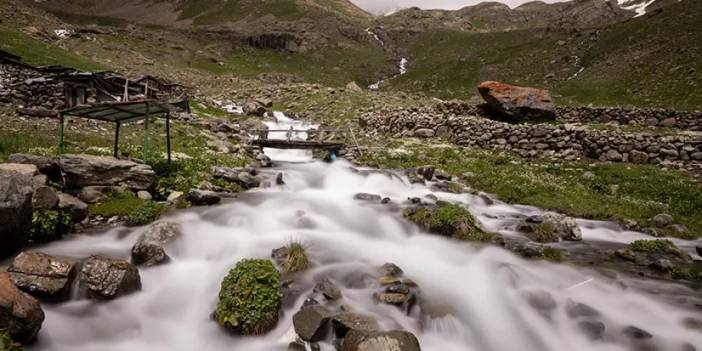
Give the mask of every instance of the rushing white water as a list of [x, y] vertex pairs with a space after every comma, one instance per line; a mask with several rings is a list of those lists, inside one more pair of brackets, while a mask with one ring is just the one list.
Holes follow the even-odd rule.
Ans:
[[[426, 186], [410, 184], [405, 177], [387, 172], [355, 171], [344, 160], [329, 164], [313, 161], [306, 153], [269, 152], [277, 167], [263, 173], [270, 178], [283, 171], [286, 185], [256, 190], [220, 206], [176, 212], [161, 220], [180, 222], [184, 233], [170, 252], [172, 260], [163, 266], [140, 269], [143, 290], [107, 303], [78, 299], [66, 303], [44, 305], [47, 316], [37, 344], [29, 350], [78, 351], [152, 351], [229, 350], [256, 351], [285, 350], [293, 337], [291, 316], [311, 293], [314, 281], [327, 276], [343, 289], [342, 303], [353, 311], [374, 315], [386, 329], [403, 328], [418, 336], [423, 351], [544, 351], [637, 350], [639, 346], [621, 334], [622, 329], [632, 324], [654, 335], [648, 342], [662, 350], [683, 350], [683, 344], [702, 346], [702, 333], [682, 327], [684, 317], [698, 317], [701, 313], [668, 304], [664, 298], [643, 293], [631, 287], [627, 278], [599, 275], [593, 271], [543, 262], [526, 261], [501, 248], [477, 246], [423, 233], [400, 218], [399, 207], [409, 197], [421, 197], [433, 193], [442, 199], [466, 204], [488, 230], [514, 236], [513, 225], [519, 216], [540, 213], [537, 208], [486, 202], [481, 196], [432, 192]], [[304, 242], [313, 267], [295, 280], [293, 287], [303, 292], [295, 302], [287, 306], [277, 328], [264, 337], [238, 338], [225, 332], [209, 317], [215, 308], [221, 279], [240, 258], [269, 258], [271, 250], [294, 240]], [[78, 235], [40, 249], [48, 253], [79, 257], [100, 253], [128, 259], [130, 249], [143, 229], [118, 228], [99, 235]], [[372, 294], [379, 289], [375, 280], [378, 266], [386, 262], [396, 263], [421, 287], [422, 313], [415, 309], [408, 315], [396, 307], [374, 303]], [[580, 320], [567, 317], [566, 305], [581, 302], [598, 310], [601, 315], [587, 319], [601, 321], [606, 327], [603, 340], [590, 341], [578, 326]], [[585, 240], [635, 240], [637, 233], [622, 233], [600, 222], [579, 221]], [[356, 192], [375, 193], [392, 199], [390, 206], [353, 200]], [[540, 310], [528, 304], [526, 297], [550, 292], [555, 304]], [[308, 127], [276, 113], [276, 120], [268, 123], [271, 130]], [[680, 285], [667, 294], [693, 295], [692, 291]], [[323, 350], [333, 350], [332, 344], [321, 344]]]

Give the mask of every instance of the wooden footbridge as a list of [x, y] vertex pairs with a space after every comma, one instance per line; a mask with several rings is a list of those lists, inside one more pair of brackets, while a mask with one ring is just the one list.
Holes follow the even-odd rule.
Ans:
[[[336, 153], [338, 151], [345, 148], [347, 137], [349, 133], [358, 146], [353, 131], [349, 128], [348, 130], [334, 129], [333, 130], [325, 129], [295, 130], [297, 129], [277, 130], [257, 130], [249, 131], [255, 133], [256, 138], [252, 140], [252, 144], [264, 148], [287, 149], [324, 150]], [[284, 138], [271, 138], [269, 133], [285, 133]], [[300, 135], [307, 135], [305, 141], [297, 137]]]

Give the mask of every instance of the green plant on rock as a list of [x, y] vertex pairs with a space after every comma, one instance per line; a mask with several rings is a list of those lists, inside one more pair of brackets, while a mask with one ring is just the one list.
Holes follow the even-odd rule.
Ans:
[[563, 261], [564, 257], [564, 253], [563, 250], [557, 248], [549, 247], [545, 247], [543, 250], [543, 255], [544, 259], [555, 262], [559, 262]]
[[283, 269], [285, 273], [290, 273], [302, 271], [309, 267], [309, 261], [304, 247], [301, 243], [297, 242], [292, 242], [286, 246], [287, 252], [281, 264]]
[[280, 287], [280, 274], [270, 260], [252, 259], [245, 259], [237, 263], [222, 282], [216, 313], [217, 320], [220, 325], [244, 335], [262, 335], [274, 328], [277, 323], [281, 306], [282, 293]]
[[22, 351], [23, 349], [20, 344], [14, 342], [8, 333], [4, 330], [0, 330], [0, 351]]
[[702, 267], [696, 266], [678, 266], [671, 269], [670, 273], [672, 278], [678, 280], [702, 281]]
[[150, 201], [145, 201], [131, 211], [127, 217], [125, 225], [130, 226], [138, 226], [148, 224], [157, 220], [160, 216], [164, 209], [163, 205]]
[[675, 246], [671, 241], [662, 239], [657, 239], [655, 240], [637, 240], [631, 243], [628, 247], [632, 250], [637, 252], [652, 253], [666, 253]]
[[545, 221], [540, 223], [534, 228], [534, 232], [532, 236], [536, 242], [546, 243], [551, 242], [555, 242], [559, 241], [559, 238], [552, 223]]
[[33, 212], [31, 229], [30, 229], [28, 241], [30, 243], [38, 243], [47, 242], [58, 239], [64, 234], [71, 230], [72, 224], [71, 216], [68, 214], [63, 212], [51, 210], [39, 210]]
[[461, 240], [486, 242], [492, 239], [493, 235], [489, 233], [486, 233], [479, 228], [473, 215], [463, 206], [440, 201], [435, 208], [431, 209], [423, 207], [412, 209], [408, 209], [403, 212], [404, 217], [430, 232], [441, 235], [450, 237]]

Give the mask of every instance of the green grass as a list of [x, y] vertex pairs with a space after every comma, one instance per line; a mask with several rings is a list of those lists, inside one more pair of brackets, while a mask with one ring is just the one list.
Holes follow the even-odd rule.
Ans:
[[285, 247], [287, 252], [282, 264], [283, 271], [286, 273], [290, 273], [297, 272], [305, 270], [309, 267], [309, 261], [306, 252], [305, 247], [301, 243], [297, 242], [291, 242]]
[[16, 29], [0, 23], [0, 49], [10, 52], [23, 58], [26, 63], [39, 66], [48, 65], [61, 65], [90, 71], [94, 71], [104, 69], [104, 67], [87, 58], [41, 41], [30, 36]]
[[[476, 87], [481, 81], [496, 80], [531, 86], [542, 86], [550, 88], [559, 104], [615, 106], [626, 105], [653, 107], [667, 107], [689, 110], [699, 109], [702, 105], [702, 87], [700, 77], [702, 67], [702, 32], [688, 30], [702, 26], [702, 17], [695, 15], [702, 11], [702, 4], [698, 1], [685, 1], [672, 5], [656, 16], [639, 18], [598, 29], [599, 33], [596, 37], [594, 29], [573, 33], [533, 30], [487, 33], [473, 33], [450, 30], [432, 30], [419, 34], [404, 47], [412, 64], [408, 73], [391, 81], [390, 85], [395, 88], [423, 92], [444, 98], [468, 98], [477, 94]], [[569, 80], [579, 69], [575, 64], [575, 56], [580, 57], [585, 69], [577, 78]]]
[[672, 242], [668, 240], [637, 240], [628, 245], [630, 249], [637, 252], [652, 253], [665, 253], [669, 251], [674, 246]]
[[372, 45], [359, 43], [349, 48], [329, 47], [305, 53], [293, 53], [271, 50], [261, 50], [244, 48], [230, 54], [222, 59], [223, 66], [218, 64], [203, 56], [196, 56], [192, 62], [192, 67], [215, 74], [232, 74], [246, 78], [254, 78], [263, 73], [274, 73], [295, 75], [310, 83], [320, 83], [331, 86], [343, 86], [350, 81], [355, 81], [362, 86], [366, 86], [372, 83], [375, 77], [392, 68], [392, 63], [388, 62], [385, 54], [382, 49]]
[[304, 13], [295, 0], [264, 0], [251, 3], [246, 1], [236, 0], [225, 0], [204, 2], [196, 0], [186, 0], [181, 5], [181, 19], [192, 19], [195, 25], [208, 25], [229, 22], [235, 22], [247, 18], [253, 19], [267, 15], [272, 15], [281, 20], [296, 20], [302, 18]]
[[546, 260], [554, 262], [562, 262], [564, 259], [565, 254], [564, 254], [563, 250], [557, 248], [549, 247], [545, 247], [543, 250], [543, 256]]
[[271, 330], [278, 321], [282, 295], [280, 288], [280, 275], [270, 260], [244, 259], [236, 264], [222, 282], [216, 314], [217, 320], [221, 326], [231, 329], [245, 335], [261, 335]]
[[70, 13], [59, 11], [49, 11], [54, 15], [63, 21], [69, 23], [79, 25], [96, 25], [103, 26], [122, 27], [126, 27], [129, 22], [123, 19], [113, 17], [95, 16], [85, 15], [74, 13]]
[[418, 225], [429, 232], [449, 237], [460, 240], [483, 242], [488, 241], [492, 238], [491, 234], [483, 232], [478, 226], [474, 217], [467, 209], [460, 205], [443, 202], [438, 202], [436, 208], [431, 208], [423, 207], [403, 210], [403, 216], [410, 221]]
[[131, 192], [119, 192], [111, 194], [106, 200], [99, 203], [89, 205], [89, 210], [92, 215], [99, 215], [108, 218], [113, 216], [126, 217], [125, 224], [129, 226], [138, 226], [147, 224], [152, 222], [159, 218], [164, 209], [163, 205], [150, 201], [143, 201]]
[[[368, 165], [404, 169], [430, 164], [457, 176], [470, 172], [467, 183], [476, 189], [495, 194], [503, 200], [512, 203], [538, 206], [578, 217], [605, 220], [617, 220], [632, 219], [644, 226], [651, 217], [661, 213], [668, 213], [690, 230], [682, 236], [686, 238], [702, 237], [702, 186], [680, 172], [660, 169], [652, 166], [621, 164], [588, 164], [564, 162], [558, 163], [536, 160], [527, 160], [496, 152], [417, 142], [398, 142], [374, 153], [365, 153], [362, 162]], [[595, 177], [591, 180], [583, 179], [582, 174], [587, 171], [594, 173]], [[611, 185], [619, 185], [619, 191], [612, 192]], [[664, 231], [666, 235], [681, 235]]]

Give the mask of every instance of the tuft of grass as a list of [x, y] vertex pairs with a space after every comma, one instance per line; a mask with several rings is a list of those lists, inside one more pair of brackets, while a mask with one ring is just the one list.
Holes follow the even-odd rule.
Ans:
[[[511, 203], [537, 206], [572, 216], [591, 219], [623, 221], [630, 218], [642, 224], [659, 213], [669, 213], [690, 230], [685, 234], [665, 231], [666, 235], [679, 236], [690, 239], [702, 236], [702, 186], [683, 173], [672, 170], [663, 170], [650, 165], [612, 164], [588, 164], [576, 162], [552, 162], [544, 160], [527, 160], [507, 154], [493, 151], [433, 144], [410, 140], [395, 142], [382, 149], [364, 153], [361, 162], [365, 165], [397, 169], [408, 169], [430, 164], [457, 176], [470, 172], [474, 174], [469, 181], [472, 188], [497, 195], [501, 200]], [[594, 173], [596, 177], [592, 180], [583, 179], [582, 174], [587, 171]], [[609, 189], [615, 184], [619, 186], [619, 193], [613, 194]]]
[[141, 203], [138, 207], [134, 208], [128, 215], [125, 224], [128, 226], [136, 226], [145, 225], [153, 222], [157, 220], [164, 211], [164, 205], [156, 203], [152, 201], [146, 201]]
[[543, 250], [543, 256], [546, 260], [554, 262], [562, 262], [564, 259], [564, 254], [563, 250], [557, 248], [549, 247], [545, 247]]
[[432, 209], [424, 207], [413, 209], [407, 209], [403, 212], [403, 216], [429, 232], [449, 237], [460, 240], [484, 242], [488, 241], [492, 239], [492, 234], [486, 233], [480, 229], [471, 213], [465, 208], [460, 205], [443, 202], [438, 202], [436, 208]]
[[673, 279], [682, 280], [698, 281], [702, 281], [702, 267], [696, 266], [679, 266], [673, 268], [670, 273]]
[[19, 343], [14, 342], [6, 330], [0, 330], [0, 351], [23, 351], [23, 349]]
[[271, 330], [277, 323], [281, 306], [282, 294], [280, 287], [280, 275], [270, 260], [252, 259], [240, 260], [236, 265], [222, 281], [216, 313], [217, 320], [220, 325], [244, 335], [262, 335]]
[[283, 269], [285, 273], [290, 273], [297, 272], [305, 270], [309, 267], [309, 261], [304, 247], [301, 243], [297, 242], [290, 242], [286, 247], [287, 252], [282, 264]]
[[661, 253], [661, 254], [669, 252], [670, 249], [674, 248], [674, 244], [668, 240], [657, 239], [655, 240], [639, 240], [635, 241], [628, 245], [628, 248], [632, 250], [637, 252], [650, 253]]

